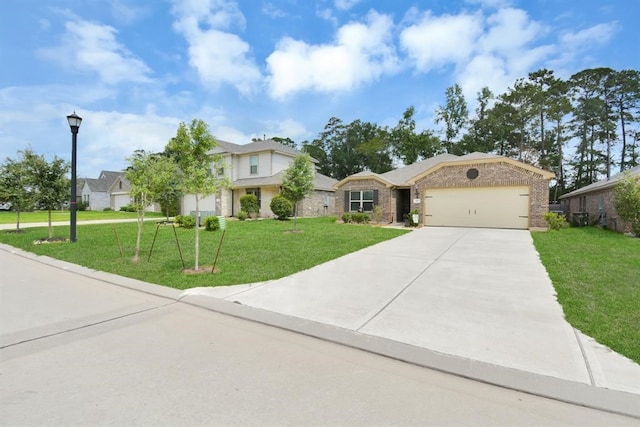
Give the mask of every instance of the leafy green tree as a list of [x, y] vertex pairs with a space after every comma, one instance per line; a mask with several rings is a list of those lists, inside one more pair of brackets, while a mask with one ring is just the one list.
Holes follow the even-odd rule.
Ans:
[[[182, 175], [181, 186], [184, 193], [195, 195], [196, 219], [199, 215], [199, 203], [201, 199], [209, 195], [216, 193], [229, 185], [227, 179], [218, 177], [211, 173], [211, 165], [222, 161], [221, 156], [209, 153], [218, 144], [211, 134], [208, 126], [203, 120], [195, 119], [187, 126], [184, 122], [179, 125], [176, 135], [168, 143], [165, 151], [176, 160]], [[195, 270], [199, 270], [199, 227], [195, 226]]]
[[389, 136], [393, 153], [403, 164], [408, 165], [443, 152], [440, 140], [429, 129], [416, 134], [416, 125], [414, 117], [415, 111], [414, 106], [409, 106], [406, 110], [396, 126], [389, 132]]
[[70, 166], [66, 161], [56, 156], [49, 162], [45, 159], [43, 155], [37, 155], [30, 150], [26, 150], [24, 159], [26, 167], [27, 177], [33, 192], [33, 202], [41, 209], [46, 209], [48, 213], [48, 238], [53, 239], [52, 210], [59, 208], [62, 202], [69, 195], [69, 181], [66, 176]]
[[282, 183], [282, 189], [281, 194], [292, 202], [294, 206], [294, 229], [297, 230], [297, 225], [298, 203], [314, 190], [315, 172], [310, 158], [307, 154], [303, 154], [296, 157], [291, 164], [285, 171]]
[[632, 232], [638, 237], [640, 237], [640, 176], [634, 177], [627, 175], [617, 183], [614, 194], [614, 204], [617, 214], [624, 220], [630, 224]]
[[10, 202], [17, 215], [16, 230], [20, 230], [20, 214], [31, 206], [33, 202], [33, 193], [29, 178], [27, 165], [25, 161], [26, 153], [31, 152], [30, 148], [23, 151], [18, 151], [19, 158], [15, 159], [7, 158], [0, 168], [0, 199], [5, 202]]
[[632, 167], [636, 164], [630, 164], [626, 157], [631, 155], [627, 141], [628, 129], [629, 124], [636, 122], [640, 119], [638, 110], [640, 106], [640, 72], [636, 70], [622, 70], [613, 76], [611, 84], [611, 99], [613, 111], [617, 118], [620, 128], [620, 135], [622, 139], [622, 145], [620, 153], [620, 172], [624, 171], [628, 167]]
[[131, 186], [130, 195], [132, 199], [132, 203], [137, 213], [137, 231], [135, 253], [133, 260], [135, 263], [139, 262], [139, 256], [144, 219], [145, 213], [148, 208], [158, 201], [160, 197], [169, 191], [170, 186], [174, 184], [174, 178], [178, 173], [177, 165], [170, 159], [164, 156], [149, 153], [143, 150], [136, 150], [133, 155], [126, 159], [129, 163], [125, 173], [125, 177], [129, 182]]
[[465, 154], [478, 151], [489, 153], [494, 151], [496, 144], [492, 137], [491, 128], [491, 124], [489, 120], [489, 114], [490, 110], [489, 105], [494, 96], [488, 87], [484, 87], [477, 94], [477, 105], [475, 118], [470, 120], [470, 127], [468, 132], [462, 136], [461, 140], [458, 144], [460, 154]]
[[436, 124], [443, 122], [445, 126], [445, 148], [448, 153], [455, 154], [454, 144], [458, 136], [468, 122], [468, 107], [461, 88], [457, 83], [446, 89], [446, 101], [444, 106], [441, 106], [436, 109]]

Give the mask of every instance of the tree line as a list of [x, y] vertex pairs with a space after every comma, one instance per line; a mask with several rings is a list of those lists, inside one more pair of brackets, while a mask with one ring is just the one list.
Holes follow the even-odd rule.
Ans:
[[416, 130], [415, 108], [409, 105], [394, 128], [357, 119], [347, 124], [337, 117], [331, 117], [316, 139], [301, 142], [301, 149], [319, 161], [319, 173], [338, 179], [366, 170], [381, 173], [442, 153], [462, 155], [476, 151], [496, 154], [516, 159], [554, 172], [557, 178], [551, 194], [554, 199], [565, 193], [638, 165], [640, 155], [638, 144], [640, 133], [640, 72], [636, 70], [617, 71], [610, 68], [592, 68], [576, 73], [566, 80], [556, 77], [551, 69], [542, 69], [529, 73], [526, 78], [520, 78], [502, 94], [495, 95], [486, 87], [477, 93], [475, 113], [471, 114], [460, 86], [456, 84], [446, 89], [446, 101], [435, 110], [435, 121], [442, 129]]

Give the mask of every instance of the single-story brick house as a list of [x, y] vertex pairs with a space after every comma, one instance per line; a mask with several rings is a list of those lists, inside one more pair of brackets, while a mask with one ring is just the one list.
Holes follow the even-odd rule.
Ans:
[[630, 226], [617, 215], [614, 205], [614, 192], [617, 182], [626, 175], [635, 176], [640, 176], [640, 165], [636, 167], [615, 175], [608, 179], [604, 179], [561, 196], [560, 199], [563, 210], [567, 215], [567, 219], [572, 222], [575, 216], [582, 218], [589, 224], [596, 224], [602, 226], [621, 232], [630, 232]]
[[429, 226], [453, 226], [525, 229], [536, 228], [546, 228], [547, 224], [543, 217], [548, 210], [549, 196], [549, 180], [554, 177], [554, 173], [505, 157], [477, 152], [461, 156], [443, 154], [381, 174], [365, 171], [347, 177], [336, 184], [336, 215], [340, 218], [343, 213], [359, 211], [372, 212], [375, 205], [381, 207], [383, 220], [387, 222], [404, 222], [406, 215], [415, 208], [419, 213], [419, 223]]

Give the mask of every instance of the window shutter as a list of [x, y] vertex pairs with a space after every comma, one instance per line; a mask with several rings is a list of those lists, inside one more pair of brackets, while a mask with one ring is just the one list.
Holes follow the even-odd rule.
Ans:
[[344, 191], [344, 212], [349, 212], [350, 210], [349, 201], [350, 192], [348, 191]]
[[373, 191], [373, 202], [374, 206], [377, 206], [378, 204], [379, 199], [378, 198], [378, 190], [376, 189], [374, 190]]

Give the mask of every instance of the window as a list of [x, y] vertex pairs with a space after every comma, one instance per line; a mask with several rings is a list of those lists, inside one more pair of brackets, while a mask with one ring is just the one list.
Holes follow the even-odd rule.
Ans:
[[224, 176], [224, 164], [222, 161], [218, 161], [216, 164], [216, 166], [217, 176], [220, 177]]
[[349, 198], [349, 210], [352, 212], [360, 211], [361, 212], [372, 212], [374, 205], [374, 190], [365, 190], [361, 191], [351, 191]]
[[258, 156], [256, 155], [250, 157], [250, 173], [251, 175], [255, 175], [258, 174]]

